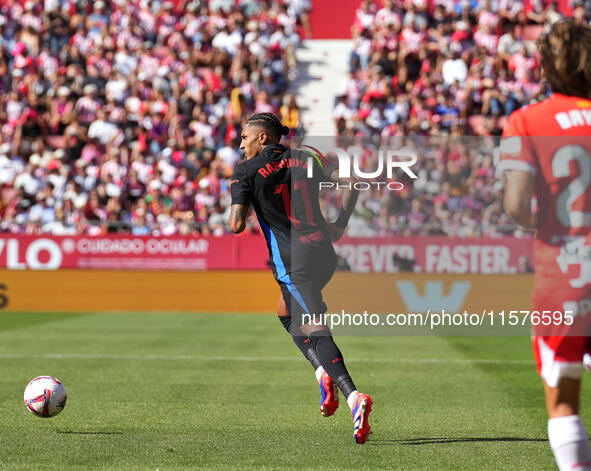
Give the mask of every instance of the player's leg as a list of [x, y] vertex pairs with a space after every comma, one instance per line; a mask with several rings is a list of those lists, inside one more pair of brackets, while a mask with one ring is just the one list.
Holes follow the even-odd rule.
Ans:
[[280, 295], [278, 302], [277, 311], [277, 315], [280, 317], [287, 317], [290, 315], [287, 306], [283, 297], [283, 295]]
[[[291, 297], [292, 302], [291, 309], [292, 315], [296, 320], [292, 327], [292, 334], [294, 338], [300, 336], [308, 339], [310, 344], [315, 350], [322, 366], [328, 375], [337, 385], [347, 399], [347, 403], [351, 409], [354, 422], [354, 438], [356, 442], [361, 444], [365, 442], [370, 432], [369, 415], [371, 411], [373, 401], [369, 396], [358, 391], [346, 367], [343, 355], [336, 344], [328, 327], [324, 322], [318, 322], [318, 317], [308, 320], [303, 317], [304, 314], [317, 313], [326, 314], [326, 306], [322, 299], [320, 284], [299, 281], [301, 282], [292, 284], [291, 289], [295, 295]], [[294, 278], [298, 279], [297, 274], [292, 274]]]
[[549, 441], [560, 471], [576, 469], [582, 471], [591, 471], [591, 449], [585, 427], [579, 414], [580, 379], [563, 378], [557, 387], [551, 387], [545, 382], [546, 403], [549, 415], [548, 428]]
[[343, 355], [334, 340], [324, 318], [327, 308], [322, 297], [322, 290], [335, 273], [337, 258], [332, 244], [326, 239], [311, 243], [300, 243], [300, 239], [293, 237], [291, 247], [291, 273], [285, 281], [292, 297], [285, 297], [292, 303], [288, 306], [293, 319], [292, 336], [305, 335], [317, 353], [320, 363], [326, 372], [339, 387], [351, 409], [354, 422], [354, 438], [357, 443], [364, 443], [370, 433], [369, 416], [373, 403], [369, 396], [358, 392], [346, 367]]
[[[343, 355], [334, 340], [330, 331], [326, 325], [315, 325], [311, 322], [301, 327], [302, 332], [307, 336], [317, 353], [321, 364], [327, 373], [334, 381], [347, 399], [347, 403], [351, 410], [354, 423], [354, 438], [357, 443], [361, 444], [365, 443], [371, 429], [369, 422], [369, 416], [372, 409], [373, 400], [366, 394], [360, 393], [356, 388], [352, 379], [346, 367]], [[312, 298], [308, 295], [308, 299]]]
[[549, 418], [548, 425], [548, 431], [549, 441], [560, 471], [575, 469], [582, 471], [591, 471], [591, 449], [585, 427], [579, 414], [580, 390], [580, 378], [582, 367], [582, 358], [588, 338], [582, 337], [534, 337], [533, 342], [534, 352], [539, 371], [544, 383], [546, 403]]
[[545, 395], [548, 415], [549, 419], [579, 414], [580, 398], [580, 388], [581, 380], [572, 378], [561, 378], [560, 383], [555, 387], [551, 387], [544, 380]]
[[[320, 412], [324, 417], [328, 417], [332, 416], [339, 406], [338, 388], [321, 365], [317, 355], [313, 347], [311, 346], [309, 338], [301, 335], [292, 335], [293, 341], [312, 365], [315, 371], [316, 378], [319, 384], [321, 396], [320, 405]], [[291, 335], [291, 317], [282, 293], [279, 299], [277, 310], [278, 316], [282, 324]]]
[[[317, 372], [319, 368], [322, 368], [318, 357], [314, 349], [310, 344], [308, 339], [302, 336], [292, 336], [294, 342], [306, 358], [312, 365]], [[282, 294], [279, 300], [277, 310], [278, 317], [284, 328], [291, 334], [292, 328], [291, 329], [292, 319], [284, 299], [284, 295]], [[281, 288], [283, 292], [286, 288], [282, 285]]]

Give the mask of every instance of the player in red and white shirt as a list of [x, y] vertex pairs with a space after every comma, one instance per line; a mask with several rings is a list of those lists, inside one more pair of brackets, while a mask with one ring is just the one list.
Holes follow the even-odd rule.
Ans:
[[[591, 47], [591, 28], [569, 20], [555, 24], [549, 33], [538, 41], [542, 70], [554, 93], [549, 99], [513, 113], [505, 127], [501, 144], [501, 169], [507, 170], [504, 201], [507, 214], [522, 225], [537, 229], [534, 254], [536, 275], [531, 310], [540, 312], [540, 320], [551, 325], [534, 327], [533, 348], [539, 373], [544, 383], [547, 409], [549, 417], [548, 428], [549, 441], [560, 470], [591, 471], [591, 448], [579, 412], [580, 385], [583, 357], [591, 348], [590, 324], [591, 314]], [[542, 311], [549, 311], [560, 322], [544, 320]], [[537, 209], [532, 208], [532, 196], [537, 198]]]

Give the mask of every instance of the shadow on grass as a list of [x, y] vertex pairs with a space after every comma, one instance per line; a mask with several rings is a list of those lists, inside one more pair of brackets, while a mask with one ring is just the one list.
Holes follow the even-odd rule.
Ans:
[[57, 431], [57, 433], [64, 434], [89, 435], [121, 435], [125, 434], [123, 432], [109, 431], [76, 431], [66, 430], [64, 431]]
[[471, 442], [547, 442], [547, 439], [524, 438], [516, 437], [492, 437], [488, 438], [474, 437], [468, 437], [466, 438], [425, 438], [403, 439], [371, 439], [366, 442], [366, 444], [373, 445], [400, 445], [409, 446], [437, 444], [464, 443]]

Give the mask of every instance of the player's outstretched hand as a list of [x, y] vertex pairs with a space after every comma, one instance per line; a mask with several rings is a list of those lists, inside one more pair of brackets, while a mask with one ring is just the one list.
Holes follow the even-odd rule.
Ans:
[[327, 223], [326, 228], [326, 230], [330, 240], [334, 242], [338, 241], [343, 235], [345, 231], [346, 230], [340, 227], [339, 227], [333, 223]]

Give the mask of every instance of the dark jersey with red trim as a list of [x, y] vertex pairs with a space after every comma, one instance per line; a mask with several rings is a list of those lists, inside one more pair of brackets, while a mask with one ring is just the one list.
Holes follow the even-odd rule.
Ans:
[[[276, 275], [280, 276], [284, 268], [288, 273], [291, 269], [291, 260], [292, 244], [295, 240], [305, 244], [313, 244], [325, 240], [324, 230], [326, 223], [321, 211], [319, 201], [319, 184], [323, 181], [330, 181], [330, 175], [337, 167], [331, 164], [319, 163], [306, 152], [295, 150], [277, 144], [268, 146], [257, 156], [238, 164], [231, 182], [232, 204], [253, 205], [268, 245], [270, 254], [275, 266]], [[308, 177], [309, 160], [314, 165], [312, 177]]]

